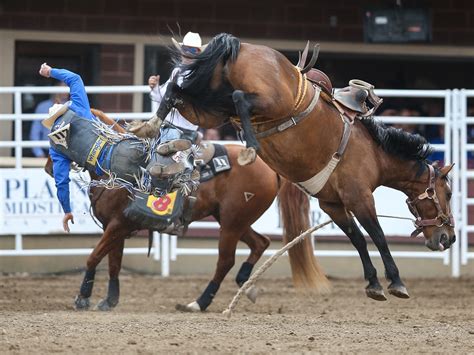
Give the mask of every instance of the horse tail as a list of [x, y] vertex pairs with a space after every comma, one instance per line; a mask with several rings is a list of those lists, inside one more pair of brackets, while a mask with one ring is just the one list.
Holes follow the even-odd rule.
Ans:
[[[309, 209], [310, 211], [309, 197], [288, 180], [283, 179], [282, 184], [278, 194], [278, 201], [283, 227], [283, 240], [285, 244], [289, 242], [306, 230], [310, 228]], [[314, 289], [319, 292], [327, 292], [330, 288], [329, 282], [318, 262], [314, 257], [312, 244], [310, 238], [306, 237], [302, 242], [295, 245], [288, 250], [294, 285], [298, 288]]]
[[91, 108], [91, 113], [104, 123], [110, 125], [113, 130], [119, 133], [126, 133], [126, 130], [121, 126], [114, 120], [106, 115], [103, 111], [97, 109]]

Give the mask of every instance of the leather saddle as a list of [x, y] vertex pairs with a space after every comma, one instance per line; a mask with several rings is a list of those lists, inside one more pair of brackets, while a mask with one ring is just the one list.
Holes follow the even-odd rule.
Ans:
[[[374, 93], [374, 86], [361, 80], [354, 79], [349, 82], [349, 86], [335, 91], [329, 78], [325, 73], [318, 69], [313, 68], [306, 74], [309, 81], [318, 86], [336, 102], [336, 105], [340, 104], [347, 115], [353, 119], [356, 116], [367, 117], [373, 114], [383, 101], [383, 100]], [[371, 109], [367, 104], [367, 100], [372, 105]]]
[[325, 73], [318, 69], [314, 68], [313, 68], [308, 71], [306, 75], [308, 80], [314, 84], [318, 86], [325, 92], [332, 97], [332, 93], [333, 89], [332, 84], [329, 78]]
[[[356, 117], [364, 118], [372, 115], [382, 102], [383, 100], [374, 93], [374, 86], [362, 80], [355, 79], [349, 80], [349, 86], [339, 90], [335, 91], [329, 78], [325, 73], [318, 69], [312, 68], [316, 62], [319, 51], [319, 44], [314, 47], [313, 55], [308, 65], [304, 67], [309, 49], [309, 40], [296, 65], [302, 74], [306, 74], [306, 78], [312, 83], [319, 87], [331, 98], [333, 103], [341, 113], [343, 113], [352, 120]], [[367, 100], [371, 104], [371, 108], [367, 104]]]
[[[379, 98], [374, 92], [374, 86], [364, 81], [356, 79], [349, 80], [349, 86], [334, 92], [333, 99], [345, 107], [357, 113], [362, 118], [370, 116], [373, 114], [383, 101], [383, 99]], [[372, 106], [370, 109], [366, 102], [369, 102]]]

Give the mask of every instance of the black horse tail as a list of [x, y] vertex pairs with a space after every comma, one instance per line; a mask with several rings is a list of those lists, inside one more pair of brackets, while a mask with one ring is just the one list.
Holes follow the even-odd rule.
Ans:
[[196, 55], [191, 55], [185, 54], [184, 56], [192, 60], [190, 64], [181, 64], [182, 71], [184, 74], [184, 80], [181, 86], [184, 92], [187, 96], [196, 97], [200, 96], [210, 89], [210, 83], [215, 70], [219, 63], [225, 65], [227, 61], [235, 61], [238, 55], [240, 48], [240, 40], [232, 35], [225, 33], [221, 33], [213, 38], [202, 52]]

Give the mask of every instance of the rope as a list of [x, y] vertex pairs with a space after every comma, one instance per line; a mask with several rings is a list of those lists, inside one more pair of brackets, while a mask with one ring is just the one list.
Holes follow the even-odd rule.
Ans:
[[[309, 235], [315, 231], [333, 222], [330, 220], [323, 223], [313, 227], [304, 232], [283, 247], [274, 254], [268, 259], [264, 263], [242, 286], [238, 291], [227, 308], [223, 312], [223, 314], [230, 318], [241, 297], [249, 288], [255, 284], [258, 279], [279, 257], [296, 244], [302, 241], [305, 237]], [[389, 218], [414, 221], [412, 218], [405, 217], [401, 217], [386, 215], [376, 215], [379, 217], [385, 218]]]
[[412, 218], [407, 217], [403, 217], [387, 215], [383, 215], [377, 214], [377, 217], [388, 218], [404, 220], [408, 220], [414, 223], [415, 223], [415, 220]]
[[257, 280], [277, 259], [289, 249], [296, 244], [302, 241], [305, 237], [309, 235], [315, 231], [333, 222], [330, 220], [323, 223], [313, 227], [304, 232], [283, 247], [274, 254], [268, 259], [265, 262], [242, 286], [238, 291], [229, 305], [227, 309], [223, 311], [223, 314], [230, 318], [233, 310], [237, 305], [238, 302], [241, 297], [250, 287], [254, 285]]

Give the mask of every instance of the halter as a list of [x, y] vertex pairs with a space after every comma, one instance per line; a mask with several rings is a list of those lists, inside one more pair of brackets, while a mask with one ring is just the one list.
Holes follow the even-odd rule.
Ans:
[[[413, 200], [407, 199], [406, 202], [410, 211], [411, 211], [416, 218], [414, 222], [416, 229], [411, 235], [411, 237], [416, 237], [421, 233], [424, 227], [431, 226], [441, 227], [445, 225], [450, 227], [454, 227], [454, 219], [448, 203], [446, 213], [443, 212], [438, 199], [435, 188], [435, 171], [432, 165], [428, 165], [430, 174], [429, 179], [429, 184], [425, 191]], [[425, 199], [429, 199], [433, 201], [437, 210], [437, 216], [432, 219], [423, 219], [417, 209], [416, 204]]]

